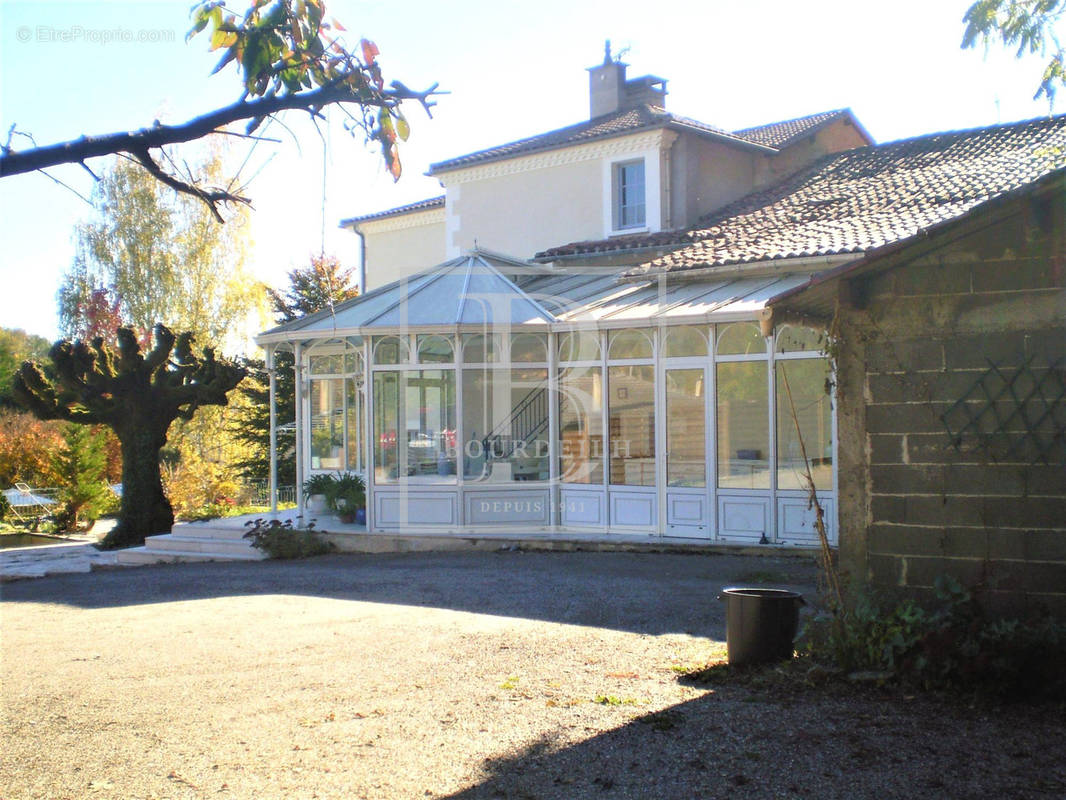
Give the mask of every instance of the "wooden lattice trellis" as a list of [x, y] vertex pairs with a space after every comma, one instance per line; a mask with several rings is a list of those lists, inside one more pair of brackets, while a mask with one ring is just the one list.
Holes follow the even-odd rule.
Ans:
[[960, 450], [964, 437], [975, 436], [989, 456], [998, 461], [1007, 461], [1017, 454], [1029, 453], [1028, 463], [1066, 463], [1066, 370], [1061, 357], [1047, 368], [1033, 369], [1033, 358], [1014, 369], [1003, 369], [989, 360], [990, 367], [973, 386], [941, 416], [954, 447]]

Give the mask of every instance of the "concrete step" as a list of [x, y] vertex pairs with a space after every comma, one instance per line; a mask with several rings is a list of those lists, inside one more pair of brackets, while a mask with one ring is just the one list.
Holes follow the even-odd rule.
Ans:
[[172, 528], [171, 533], [182, 537], [215, 540], [241, 540], [249, 529], [241, 525], [229, 525], [207, 522], [209, 523], [176, 523]]
[[240, 539], [219, 539], [173, 534], [163, 534], [145, 538], [146, 549], [150, 551], [174, 551], [207, 553], [220, 556], [225, 555], [245, 555], [249, 554], [262, 555], [252, 547], [250, 540]]
[[261, 560], [263, 555], [255, 551], [245, 554], [227, 554], [221, 555], [204, 552], [173, 550], [150, 550], [145, 547], [125, 549], [117, 552], [117, 563], [121, 565], [142, 565], [168, 563], [223, 561], [244, 561]]

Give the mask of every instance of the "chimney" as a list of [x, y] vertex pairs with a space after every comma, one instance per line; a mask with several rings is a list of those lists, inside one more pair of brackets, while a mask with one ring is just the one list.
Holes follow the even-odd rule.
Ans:
[[645, 104], [665, 108], [666, 83], [664, 79], [652, 75], [626, 80], [627, 64], [612, 58], [609, 39], [605, 43], [604, 59], [602, 64], [588, 69], [589, 75], [589, 87], [590, 119], [637, 107]]
[[589, 79], [590, 119], [618, 111], [622, 106], [625, 89], [627, 64], [613, 60], [610, 51], [610, 40], [606, 40], [603, 64], [588, 69]]

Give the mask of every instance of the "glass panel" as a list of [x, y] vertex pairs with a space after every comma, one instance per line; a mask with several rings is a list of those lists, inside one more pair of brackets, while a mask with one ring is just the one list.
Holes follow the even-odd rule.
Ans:
[[718, 483], [721, 488], [769, 489], [769, 430], [768, 377], [766, 363], [759, 361], [717, 363], [718, 425]]
[[548, 479], [549, 396], [546, 369], [468, 369], [463, 371], [464, 476], [467, 480], [496, 483], [519, 481], [539, 481]]
[[511, 363], [543, 363], [548, 361], [547, 348], [547, 336], [543, 334], [522, 333], [511, 335]]
[[625, 359], [652, 358], [653, 354], [652, 340], [650, 331], [642, 330], [626, 329], [609, 333], [608, 359]]
[[382, 371], [373, 373], [374, 445], [374, 463], [375, 481], [379, 483], [390, 483], [396, 481], [399, 471], [400, 452], [398, 438], [400, 406], [399, 397], [400, 373], [393, 371]]
[[758, 324], [751, 322], [739, 322], [719, 326], [718, 335], [717, 354], [722, 355], [749, 354], [766, 354], [766, 342], [760, 331]]
[[655, 453], [654, 366], [625, 366], [608, 368], [608, 432], [610, 444], [610, 483], [616, 485], [655, 486]]
[[410, 362], [408, 341], [399, 337], [389, 336], [375, 339], [374, 364], [389, 365]]
[[680, 326], [668, 329], [664, 350], [664, 357], [706, 357], [708, 350], [705, 328], [698, 326]]
[[409, 370], [405, 371], [381, 371], [374, 374], [375, 410], [375, 479], [383, 484], [400, 480], [412, 483], [453, 483], [455, 479], [456, 455], [455, 404], [455, 370]]
[[345, 368], [344, 356], [340, 353], [335, 354], [321, 355], [311, 355], [309, 361], [310, 373], [314, 375], [337, 375], [344, 374]]
[[824, 345], [824, 333], [814, 329], [791, 325], [787, 325], [777, 328], [775, 343], [777, 353], [785, 353], [805, 351], [821, 351]]
[[616, 228], [636, 227], [645, 225], [645, 186], [644, 161], [640, 160], [617, 165], [615, 174], [616, 186], [616, 211], [615, 216]]
[[311, 459], [310, 469], [315, 470], [334, 470], [343, 469], [344, 405], [344, 379], [326, 379], [310, 381]]
[[[803, 454], [805, 448], [816, 490], [832, 490], [832, 461], [833, 457], [831, 400], [828, 390], [830, 383], [830, 370], [828, 359], [813, 358], [781, 360], [776, 363], [777, 437], [778, 489], [805, 489]], [[795, 412], [794, 420], [789, 402], [789, 389]], [[796, 418], [799, 422], [800, 435], [797, 435]]]
[[666, 372], [667, 482], [669, 486], [690, 487], [706, 487], [706, 459], [705, 446], [706, 422], [704, 369], [673, 369]]
[[464, 334], [462, 338], [463, 346], [463, 358], [465, 363], [487, 363], [499, 361], [500, 343], [498, 334]]
[[600, 359], [600, 351], [599, 334], [594, 331], [578, 331], [564, 334], [559, 338], [559, 357], [561, 361], [594, 361]]
[[443, 336], [431, 334], [417, 336], [418, 359], [420, 363], [450, 363], [454, 361], [453, 347], [450, 339]]
[[[347, 409], [347, 470], [361, 472], [365, 470], [364, 457], [364, 447], [365, 443], [363, 394], [358, 387], [356, 379], [345, 380]], [[361, 385], [361, 378], [358, 382]]]
[[560, 434], [560, 475], [563, 482], [589, 484], [603, 484], [603, 459], [602, 412], [603, 396], [602, 373], [600, 367], [578, 367], [560, 370], [559, 374]]

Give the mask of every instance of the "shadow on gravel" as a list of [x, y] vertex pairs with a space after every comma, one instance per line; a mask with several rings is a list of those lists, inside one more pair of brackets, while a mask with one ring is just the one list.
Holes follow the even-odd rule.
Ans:
[[510, 551], [495, 553], [435, 553], [375, 555], [340, 554], [299, 561], [279, 561], [179, 564], [107, 570], [8, 583], [0, 587], [0, 595], [5, 603], [52, 603], [84, 608], [101, 608], [256, 595], [300, 595], [363, 602], [435, 608], [607, 628], [648, 634], [679, 633], [724, 638], [724, 614], [717, 596], [721, 587], [766, 575], [779, 580], [778, 584], [813, 596], [816, 567], [810, 559], [711, 554], [555, 553]]
[[[761, 798], [808, 798], [854, 800], [914, 797], [945, 798], [1059, 798], [1066, 785], [1059, 759], [1066, 754], [1057, 720], [1046, 709], [1013, 707], [990, 716], [987, 711], [932, 698], [889, 697], [829, 687], [781, 694], [731, 687], [637, 718], [571, 746], [561, 746], [545, 737], [516, 755], [484, 761], [479, 783], [448, 797], [452, 800], [477, 800], [493, 798]], [[1044, 751], [1049, 738], [1055, 755]]]

